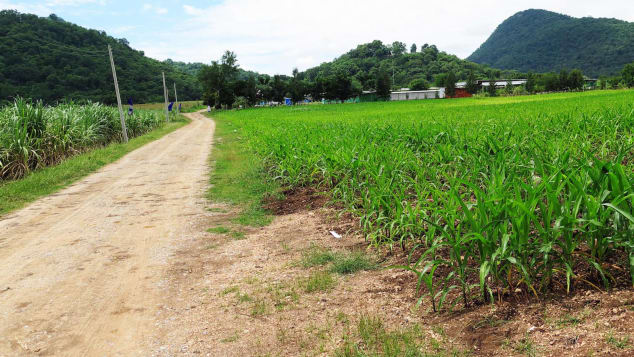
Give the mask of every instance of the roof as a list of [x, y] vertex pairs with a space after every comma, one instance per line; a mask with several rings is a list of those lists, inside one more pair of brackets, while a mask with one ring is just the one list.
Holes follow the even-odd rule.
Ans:
[[395, 94], [412, 93], [425, 93], [438, 92], [442, 90], [442, 88], [437, 88], [439, 89], [420, 90], [411, 91], [395, 91], [391, 92], [391, 94]]
[[[511, 83], [513, 85], [521, 85], [527, 83], [527, 80], [522, 79], [520, 80], [512, 80]], [[498, 80], [495, 82], [495, 86], [506, 86], [508, 82], [508, 80]], [[489, 86], [490, 84], [490, 82], [488, 81], [484, 81], [480, 84], [483, 86]]]

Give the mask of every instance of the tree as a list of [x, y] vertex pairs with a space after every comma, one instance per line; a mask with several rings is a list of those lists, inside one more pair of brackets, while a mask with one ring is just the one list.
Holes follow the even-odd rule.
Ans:
[[291, 99], [293, 103], [299, 103], [304, 99], [305, 91], [303, 83], [299, 77], [299, 72], [296, 67], [293, 71], [293, 77], [289, 85], [289, 90]]
[[324, 96], [325, 88], [325, 79], [321, 76], [320, 76], [314, 80], [315, 81], [311, 83], [309, 87], [310, 96], [311, 96], [313, 101], [317, 101], [321, 100]]
[[489, 85], [487, 89], [488, 93], [490, 97], [496, 97], [497, 95], [496, 84], [496, 80], [494, 76], [491, 76], [490, 80], [489, 81]]
[[478, 88], [475, 75], [473, 71], [470, 71], [466, 81], [465, 87], [466, 91], [472, 94], [476, 93]]
[[546, 73], [541, 76], [541, 81], [543, 84], [545, 90], [549, 92], [554, 91], [560, 90], [560, 81], [559, 76], [555, 73]]
[[449, 72], [446, 77], [445, 80], [445, 92], [447, 96], [451, 97], [455, 96], [456, 92], [456, 77], [454, 73], [453, 72]]
[[417, 46], [414, 42], [411, 46], [410, 51], [410, 53], [416, 53], [417, 51]]
[[392, 84], [391, 77], [387, 71], [383, 67], [377, 72], [376, 85], [376, 92], [378, 97], [385, 99], [389, 98]]
[[507, 95], [511, 95], [513, 92], [513, 84], [511, 79], [508, 79], [505, 88], [505, 92]]
[[434, 86], [437, 87], [443, 87], [445, 86], [447, 74], [445, 73], [438, 73], [434, 78]]
[[566, 69], [562, 69], [559, 74], [559, 87], [558, 89], [562, 91], [570, 88], [569, 83], [569, 75], [567, 70]]
[[584, 85], [584, 78], [582, 73], [580, 69], [575, 69], [570, 72], [568, 79], [568, 87], [572, 90], [582, 90]]
[[424, 90], [429, 89], [429, 84], [425, 79], [419, 78], [414, 80], [409, 84], [410, 91], [411, 90]]
[[633, 63], [627, 64], [624, 67], [621, 73], [623, 82], [626, 86], [631, 88], [634, 87], [634, 61]]
[[533, 93], [535, 89], [535, 78], [533, 73], [531, 72], [530, 71], [527, 75], [527, 81], [525, 85], [526, 91], [529, 93]]
[[247, 100], [248, 104], [251, 106], [255, 105], [257, 101], [257, 82], [254, 75], [250, 75], [247, 81], [246, 82], [246, 86], [244, 96]]
[[406, 47], [405, 43], [397, 41], [395, 41], [394, 43], [393, 41], [391, 48], [391, 52], [393, 56], [399, 56], [405, 53], [406, 49]]
[[285, 93], [286, 93], [286, 85], [283, 80], [282, 76], [278, 75], [274, 75], [273, 78], [271, 86], [272, 88], [272, 99], [277, 102], [283, 102]]
[[330, 87], [331, 95], [331, 99], [338, 99], [343, 102], [350, 98], [353, 94], [353, 90], [352, 81], [349, 75], [343, 70], [339, 70], [331, 79]]
[[604, 90], [607, 88], [608, 80], [606, 76], [601, 76], [598, 81], [598, 87], [603, 90]]

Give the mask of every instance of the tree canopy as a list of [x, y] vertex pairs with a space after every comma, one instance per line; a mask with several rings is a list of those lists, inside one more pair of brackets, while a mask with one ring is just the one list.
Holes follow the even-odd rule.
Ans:
[[112, 47], [121, 94], [124, 101], [131, 97], [135, 103], [163, 101], [163, 93], [161, 71], [165, 73], [170, 90], [174, 81], [177, 86], [179, 100], [195, 100], [200, 98], [201, 92], [200, 85], [194, 76], [168, 62], [162, 62], [145, 57], [143, 52], [132, 49], [126, 39], [116, 39], [101, 31], [86, 29], [67, 22], [55, 15], [40, 17], [11, 10], [0, 11], [0, 101], [8, 101], [13, 97], [19, 96], [40, 99], [47, 103], [62, 100], [87, 100], [98, 101], [108, 104], [116, 103], [116, 99], [107, 48], [108, 44]]
[[[325, 78], [339, 71], [343, 71], [359, 82], [363, 90], [376, 90], [379, 69], [393, 74], [392, 88], [407, 87], [412, 81], [420, 79], [430, 82], [439, 83], [435, 80], [437, 76], [442, 76], [452, 71], [458, 80], [465, 80], [471, 71], [478, 78], [484, 78], [492, 70], [490, 67], [463, 60], [457, 57], [438, 50], [436, 46], [425, 44], [421, 46], [418, 52], [406, 53], [406, 44], [397, 41], [390, 45], [386, 45], [378, 40], [369, 43], [363, 44], [330, 62], [323, 63], [319, 66], [307, 70], [302, 73], [303, 78], [310, 82], [314, 82], [320, 77]], [[516, 77], [521, 75], [516, 71], [497, 71], [499, 76]]]
[[634, 23], [613, 19], [584, 17], [576, 18], [544, 10], [528, 10], [517, 13], [501, 23], [494, 32], [467, 60], [489, 65], [497, 68], [539, 72], [555, 72], [567, 68], [578, 68], [589, 76], [618, 75], [626, 63], [631, 62], [634, 57]]

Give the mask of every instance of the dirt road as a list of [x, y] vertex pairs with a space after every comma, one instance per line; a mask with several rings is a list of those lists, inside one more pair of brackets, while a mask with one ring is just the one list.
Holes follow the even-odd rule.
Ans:
[[204, 210], [201, 202], [208, 175], [208, 158], [215, 124], [200, 114], [189, 114], [192, 123], [129, 154], [117, 162], [57, 193], [42, 199], [21, 210], [0, 219], [0, 355], [148, 355], [148, 346], [154, 344], [161, 312], [161, 299], [166, 289], [164, 278], [170, 256], [191, 229], [191, 218]]

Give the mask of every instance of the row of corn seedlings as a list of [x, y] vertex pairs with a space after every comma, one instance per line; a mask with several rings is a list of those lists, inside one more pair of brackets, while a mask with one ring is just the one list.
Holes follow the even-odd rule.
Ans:
[[[45, 106], [40, 103], [17, 98], [12, 105], [0, 108], [0, 179], [18, 179], [34, 169], [55, 164], [67, 157], [94, 147], [121, 140], [121, 126], [117, 109], [97, 104], [78, 105], [73, 103], [67, 103], [52, 107]], [[161, 125], [163, 121], [151, 111], [135, 111], [133, 115], [127, 115], [126, 121], [129, 137], [134, 137], [145, 133]]]
[[540, 295], [555, 290], [568, 292], [580, 285], [604, 289], [619, 285], [619, 277], [628, 276], [634, 286], [634, 90], [475, 100], [385, 103], [254, 110], [224, 113], [219, 116], [235, 127], [266, 162], [271, 175], [289, 186], [315, 185], [330, 191], [333, 197], [358, 216], [362, 229], [370, 243], [411, 250], [409, 263], [401, 266], [417, 274], [419, 287], [426, 290], [434, 310], [445, 303], [448, 296], [467, 305], [476, 300], [491, 300], [517, 293]]

